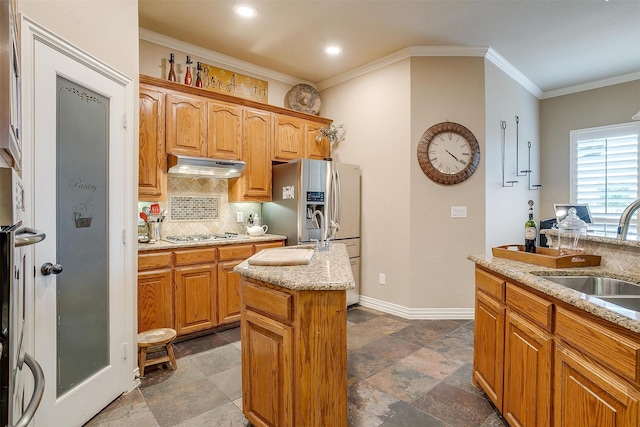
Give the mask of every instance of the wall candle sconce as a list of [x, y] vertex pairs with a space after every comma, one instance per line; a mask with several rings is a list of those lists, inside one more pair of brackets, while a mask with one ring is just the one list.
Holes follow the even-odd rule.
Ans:
[[532, 174], [531, 165], [531, 148], [532, 144], [529, 140], [528, 145], [528, 169], [526, 170], [520, 171], [526, 174], [528, 174], [528, 180], [529, 190], [538, 190], [538, 189], [543, 186], [540, 184], [536, 184], [532, 185], [531, 182], [531, 172]]
[[527, 174], [525, 173], [520, 173], [519, 168], [519, 116], [515, 116], [516, 126], [516, 176], [524, 176]]
[[501, 120], [501, 141], [502, 163], [502, 187], [513, 187], [513, 184], [518, 182], [517, 180], [507, 181], [505, 183], [505, 157], [506, 135], [506, 122]]

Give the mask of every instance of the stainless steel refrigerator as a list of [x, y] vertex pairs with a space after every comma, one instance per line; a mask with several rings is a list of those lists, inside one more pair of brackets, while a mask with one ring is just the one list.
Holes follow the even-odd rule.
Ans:
[[[268, 227], [269, 233], [287, 236], [287, 245], [292, 245], [321, 240], [323, 231], [333, 242], [346, 244], [349, 255], [356, 288], [347, 292], [347, 305], [359, 303], [360, 275], [360, 171], [359, 166], [322, 160], [298, 159], [287, 163], [273, 166], [273, 202], [263, 203], [263, 221]], [[313, 214], [319, 210], [323, 215]]]

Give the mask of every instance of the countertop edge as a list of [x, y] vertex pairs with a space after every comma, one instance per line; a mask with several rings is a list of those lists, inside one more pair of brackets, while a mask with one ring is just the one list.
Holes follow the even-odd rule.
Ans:
[[286, 240], [286, 236], [270, 234], [266, 234], [259, 236], [248, 236], [248, 238], [223, 240], [225, 239], [193, 242], [178, 242], [176, 243], [164, 241], [160, 241], [153, 243], [138, 243], [138, 252], [152, 251], [155, 250], [199, 248], [210, 246], [238, 245], [250, 243], [265, 242], [282, 240]]
[[640, 277], [620, 275], [599, 267], [591, 267], [556, 269], [499, 258], [487, 256], [468, 255], [467, 259], [482, 267], [557, 299], [575, 307], [586, 311], [596, 316], [636, 333], [640, 333], [640, 313], [619, 307], [583, 293], [539, 277], [534, 273], [551, 274], [560, 276], [577, 275], [602, 275], [629, 281], [640, 284]]
[[[341, 291], [356, 288], [347, 251], [345, 244], [332, 243], [330, 251], [316, 251], [309, 265], [283, 266], [262, 266], [250, 265], [246, 260], [235, 267], [234, 271], [246, 277], [258, 280], [292, 290], [310, 290], [317, 291], [322, 290]], [[290, 246], [286, 248], [294, 248], [297, 246]]]

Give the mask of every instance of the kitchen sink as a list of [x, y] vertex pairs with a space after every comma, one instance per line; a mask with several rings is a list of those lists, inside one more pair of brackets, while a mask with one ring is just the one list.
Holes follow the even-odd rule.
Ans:
[[613, 297], [609, 296], [605, 297], [601, 296], [597, 296], [597, 298], [602, 300], [616, 305], [625, 308], [638, 312], [640, 312], [640, 296], [625, 296]]
[[[556, 276], [540, 275], [540, 277], [586, 294], [596, 296], [601, 299], [606, 300], [606, 298], [600, 298], [603, 296], [613, 296], [611, 297], [632, 295], [640, 297], [640, 285], [635, 284], [625, 281], [606, 277], [592, 276]], [[637, 307], [640, 307], [640, 298], [631, 298], [637, 300]], [[619, 305], [623, 305], [616, 302], [614, 302]]]

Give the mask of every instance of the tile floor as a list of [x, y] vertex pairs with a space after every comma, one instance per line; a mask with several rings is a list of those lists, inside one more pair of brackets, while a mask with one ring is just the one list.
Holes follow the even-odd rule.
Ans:
[[[500, 417], [483, 392], [471, 385], [473, 332], [473, 320], [408, 320], [360, 307], [348, 310], [348, 423], [349, 427], [450, 426], [507, 426], [506, 422]], [[241, 364], [239, 327], [175, 344], [178, 368], [175, 372], [158, 366], [149, 368], [139, 388], [119, 398], [85, 425], [89, 427], [118, 426], [152, 427], [187, 426], [191, 427], [218, 426], [231, 427], [252, 425], [241, 414]]]

